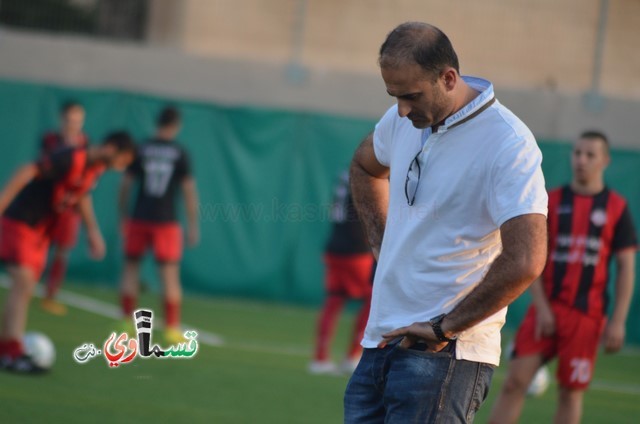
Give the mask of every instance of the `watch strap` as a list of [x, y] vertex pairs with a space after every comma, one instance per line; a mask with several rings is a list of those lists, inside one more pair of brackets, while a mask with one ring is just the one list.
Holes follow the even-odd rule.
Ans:
[[446, 315], [442, 314], [431, 319], [430, 322], [435, 335], [439, 341], [444, 342], [451, 342], [455, 340], [455, 338], [448, 338], [444, 333], [441, 327], [441, 323]]

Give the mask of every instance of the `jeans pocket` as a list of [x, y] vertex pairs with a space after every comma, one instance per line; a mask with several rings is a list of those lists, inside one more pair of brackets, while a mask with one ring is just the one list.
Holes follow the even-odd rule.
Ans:
[[406, 353], [411, 354], [418, 356], [429, 357], [443, 357], [450, 358], [454, 356], [455, 350], [455, 341], [449, 343], [441, 350], [437, 352], [427, 351], [428, 346], [426, 343], [420, 342], [416, 343], [408, 348], [403, 347], [399, 344], [395, 346], [397, 351]]
[[488, 396], [494, 369], [494, 367], [488, 364], [479, 364], [472, 395], [466, 415], [467, 422], [473, 422], [475, 415]]

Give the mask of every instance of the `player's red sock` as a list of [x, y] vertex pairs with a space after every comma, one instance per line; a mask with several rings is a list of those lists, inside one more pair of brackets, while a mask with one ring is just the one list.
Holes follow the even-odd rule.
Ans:
[[338, 316], [345, 302], [345, 297], [334, 295], [329, 295], [326, 299], [320, 316], [318, 321], [315, 360], [318, 361], [326, 361], [329, 357], [329, 349], [335, 328]]
[[167, 328], [175, 328], [179, 327], [180, 323], [180, 302], [172, 301], [165, 299], [164, 305], [165, 311], [165, 324]]
[[362, 350], [361, 341], [364, 335], [365, 330], [369, 315], [370, 308], [371, 298], [367, 298], [363, 303], [360, 310], [355, 322], [350, 349], [349, 348], [348, 357], [350, 359], [357, 359], [361, 354]]
[[132, 318], [132, 315], [136, 307], [137, 301], [136, 297], [131, 295], [121, 294], [121, 305], [123, 314], [127, 319]]
[[13, 359], [18, 357], [24, 354], [24, 349], [22, 344], [19, 340], [15, 339], [2, 339], [0, 342], [0, 357], [7, 356]]
[[66, 274], [67, 266], [67, 259], [61, 256], [57, 256], [51, 266], [48, 277], [47, 284], [46, 293], [46, 297], [50, 299], [54, 298], [58, 291]]

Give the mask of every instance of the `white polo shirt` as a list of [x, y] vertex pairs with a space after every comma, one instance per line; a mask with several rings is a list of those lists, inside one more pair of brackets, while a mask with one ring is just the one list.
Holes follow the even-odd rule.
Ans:
[[[362, 343], [365, 348], [376, 347], [385, 332], [417, 322], [424, 322], [442, 313], [447, 313], [480, 282], [501, 249], [500, 226], [509, 219], [524, 214], [547, 214], [547, 195], [541, 167], [542, 155], [530, 130], [511, 112], [495, 99], [491, 83], [480, 78], [462, 77], [470, 86], [481, 93], [470, 103], [446, 120], [436, 133], [415, 128], [409, 119], [398, 117], [397, 106], [391, 107], [376, 126], [374, 134], [374, 151], [379, 162], [390, 168], [390, 195], [388, 215], [375, 278], [370, 316]], [[505, 308], [475, 326], [459, 334], [456, 349], [456, 358], [498, 365], [500, 356], [500, 330], [505, 321]], [[405, 194], [405, 184], [408, 168], [420, 150], [421, 175], [413, 207], [409, 206]], [[483, 106], [487, 108], [474, 116]]]

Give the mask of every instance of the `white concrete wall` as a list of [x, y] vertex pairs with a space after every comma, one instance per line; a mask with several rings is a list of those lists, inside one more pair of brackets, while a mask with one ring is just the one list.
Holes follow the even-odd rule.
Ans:
[[[175, 48], [108, 43], [78, 37], [58, 36], [12, 31], [0, 28], [0, 78], [85, 87], [106, 87], [223, 104], [248, 105], [315, 111], [361, 117], [378, 118], [393, 102], [386, 94], [380, 77], [376, 73], [341, 70], [309, 69], [305, 80], [299, 83], [290, 82], [286, 65], [268, 62], [204, 57], [183, 52]], [[639, 101], [605, 98], [602, 110], [586, 109], [582, 94], [568, 92], [560, 93], [549, 88], [524, 89], [516, 90], [507, 85], [495, 84], [498, 98], [520, 116], [539, 137], [569, 140], [584, 128], [600, 128], [609, 134], [614, 146], [640, 148], [638, 133]]]
[[[173, 26], [159, 25], [172, 34], [163, 40], [151, 36], [153, 42], [170, 44], [197, 55], [283, 63], [291, 59], [298, 42], [303, 65], [319, 71], [340, 71], [377, 74], [376, 57], [379, 46], [388, 32], [401, 22], [412, 20], [434, 23], [447, 33], [459, 54], [463, 73], [489, 75], [502, 87], [532, 90], [550, 88], [567, 93], [579, 93], [591, 88], [594, 65], [594, 57], [601, 0], [298, 0], [171, 0], [171, 9], [167, 7], [167, 0], [153, 0], [151, 13], [170, 13], [174, 20]], [[640, 0], [609, 0], [600, 88], [605, 95], [640, 100]], [[295, 35], [294, 24], [300, 3], [307, 4], [303, 14], [304, 31]], [[152, 20], [150, 28], [159, 26]]]

